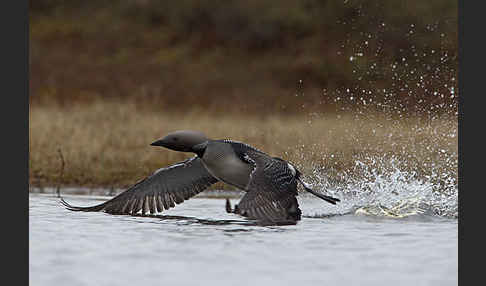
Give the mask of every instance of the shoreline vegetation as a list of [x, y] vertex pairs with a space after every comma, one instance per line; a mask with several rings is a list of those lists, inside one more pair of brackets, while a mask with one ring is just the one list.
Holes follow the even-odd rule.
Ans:
[[[119, 188], [126, 188], [158, 169], [183, 160], [194, 155], [154, 147], [148, 145], [171, 131], [182, 129], [200, 130], [210, 138], [219, 139], [228, 138], [250, 144], [273, 156], [278, 156], [295, 163], [309, 179], [315, 180], [316, 175], [326, 175], [333, 185], [339, 184], [339, 181], [366, 175], [356, 165], [358, 161], [381, 173], [396, 167], [414, 173], [416, 178], [428, 178], [439, 175], [438, 180], [445, 176], [457, 179], [457, 158], [458, 154], [457, 121], [456, 116], [448, 116], [397, 118], [386, 113], [364, 114], [344, 112], [328, 114], [312, 114], [296, 116], [268, 115], [259, 117], [234, 114], [216, 115], [190, 110], [186, 113], [176, 112], [156, 112], [133, 103], [102, 100], [94, 103], [67, 107], [51, 106], [31, 106], [29, 113], [29, 185], [33, 187], [46, 186], [73, 186]], [[216, 184], [213, 189], [229, 189], [226, 185]]]
[[[29, 0], [29, 186], [67, 186], [126, 188], [158, 169], [192, 156], [148, 145], [173, 130], [186, 129], [200, 130], [212, 138], [227, 138], [248, 143], [270, 154], [294, 162], [312, 183], [340, 186], [350, 182], [365, 182], [380, 174], [388, 174], [397, 168], [440, 189], [457, 183], [458, 144], [457, 140], [458, 68], [457, 25], [457, 2], [439, 0], [377, 1], [329, 1], [311, 0], [299, 1], [281, 0], [277, 6], [274, 1], [163, 1], [129, 0], [97, 1]], [[218, 183], [213, 189], [229, 187]]]

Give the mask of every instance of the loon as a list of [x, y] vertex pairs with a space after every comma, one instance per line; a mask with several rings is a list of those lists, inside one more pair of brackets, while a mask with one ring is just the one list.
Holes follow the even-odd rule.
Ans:
[[341, 200], [313, 191], [307, 183], [301, 181], [301, 174], [297, 168], [288, 162], [278, 157], [272, 157], [257, 149], [244, 143], [226, 139], [220, 140], [210, 140], [202, 132], [189, 130], [181, 130], [170, 133], [163, 138], [149, 145], [164, 147], [175, 151], [196, 153], [196, 156], [170, 166], [156, 170], [153, 174], [139, 181], [123, 192], [102, 204], [88, 207], [80, 207], [71, 205], [61, 198], [61, 202], [68, 210], [90, 212], [103, 211], [110, 214], [129, 215], [135, 215], [141, 211], [142, 215], [148, 213], [152, 214], [169, 209], [196, 195], [215, 183], [220, 181], [238, 188], [247, 192], [232, 211], [228, 199], [226, 206], [227, 212], [235, 213], [251, 219], [276, 222], [281, 221], [297, 221], [301, 219], [301, 211], [296, 198], [297, 194], [297, 182], [301, 183], [305, 190], [329, 203], [335, 204]]

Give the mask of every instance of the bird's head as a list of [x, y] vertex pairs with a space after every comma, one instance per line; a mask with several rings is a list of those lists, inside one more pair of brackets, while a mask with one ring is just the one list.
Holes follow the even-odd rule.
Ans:
[[184, 152], [193, 152], [199, 155], [205, 147], [208, 139], [202, 132], [189, 130], [180, 130], [168, 134], [168, 135], [163, 138], [152, 143], [149, 145], [156, 146], [161, 146], [172, 150]]

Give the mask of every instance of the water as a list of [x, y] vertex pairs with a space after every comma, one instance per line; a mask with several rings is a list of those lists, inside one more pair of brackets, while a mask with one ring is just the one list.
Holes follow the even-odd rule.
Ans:
[[[410, 211], [410, 207], [404, 212], [393, 205], [353, 205], [344, 201], [341, 207], [329, 205], [319, 199], [298, 195], [304, 217], [298, 224], [286, 226], [257, 226], [236, 215], [225, 213], [225, 200], [216, 198], [196, 197], [157, 217], [114, 216], [103, 213], [68, 212], [59, 203], [59, 199], [52, 195], [31, 193], [29, 199], [29, 273], [30, 285], [122, 285], [296, 285], [420, 285], [458, 285], [458, 219], [427, 212]], [[72, 204], [85, 206], [98, 203], [110, 197], [64, 195], [65, 199]], [[400, 216], [387, 215], [387, 210], [394, 214], [401, 211]], [[354, 202], [364, 203], [362, 198]]]

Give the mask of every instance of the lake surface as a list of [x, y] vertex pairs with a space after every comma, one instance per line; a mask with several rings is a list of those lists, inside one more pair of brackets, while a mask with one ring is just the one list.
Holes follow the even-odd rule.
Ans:
[[[29, 197], [29, 273], [30, 285], [277, 285], [411, 285], [458, 285], [458, 222], [456, 218], [440, 216], [425, 212], [397, 217], [381, 215], [387, 208], [365, 208], [334, 206], [313, 197], [298, 195], [304, 217], [298, 224], [286, 226], [259, 226], [236, 215], [225, 213], [225, 199], [200, 196], [189, 200], [156, 217], [115, 216], [103, 213], [72, 212], [64, 209], [54, 195], [31, 193]], [[84, 206], [97, 204], [111, 197], [64, 195], [70, 204]], [[232, 205], [239, 200], [234, 197]]]

